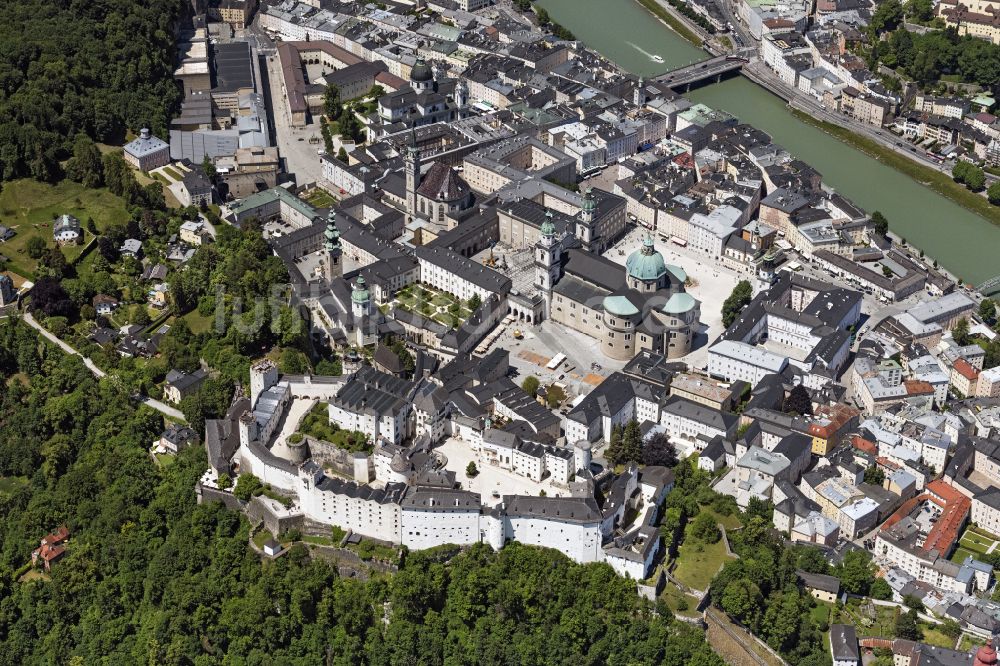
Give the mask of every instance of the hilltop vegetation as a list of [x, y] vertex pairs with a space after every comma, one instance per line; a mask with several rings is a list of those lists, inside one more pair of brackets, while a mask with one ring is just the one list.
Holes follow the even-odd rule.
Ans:
[[[324, 561], [311, 559], [301, 543], [280, 560], [262, 562], [248, 546], [249, 526], [244, 517], [214, 504], [197, 505], [193, 487], [207, 463], [201, 447], [186, 449], [172, 465], [156, 466], [144, 451], [162, 428], [160, 415], [134, 404], [112, 378], [96, 382], [77, 357], [68, 357], [43, 345], [29, 328], [7, 321], [0, 325], [0, 477], [27, 477], [0, 496], [0, 666], [31, 663], [282, 664], [663, 664], [669, 666], [721, 666], [698, 630], [673, 620], [665, 608], [640, 600], [632, 583], [616, 576], [606, 564], [578, 565], [556, 552], [511, 543], [498, 554], [482, 544], [456, 557], [452, 548], [408, 554], [399, 574], [364, 581], [342, 578]], [[64, 523], [72, 532], [66, 556], [54, 565], [49, 579], [37, 575], [21, 582], [31, 550], [45, 533]]]
[[82, 134], [100, 142], [121, 143], [127, 130], [148, 126], [161, 135], [180, 100], [180, 92], [172, 80], [174, 53], [174, 27], [184, 5], [183, 0], [61, 0], [21, 0], [0, 4], [0, 179], [31, 177], [41, 180], [57, 180], [63, 172], [59, 162], [69, 157], [76, 137]]

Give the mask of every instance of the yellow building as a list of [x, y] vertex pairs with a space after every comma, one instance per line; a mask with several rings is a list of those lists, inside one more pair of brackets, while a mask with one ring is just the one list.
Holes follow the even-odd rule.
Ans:
[[1000, 1], [992, 0], [940, 0], [937, 9], [938, 16], [943, 19], [946, 25], [950, 27], [955, 27], [959, 35], [967, 35], [988, 40], [995, 44], [1000, 44]]

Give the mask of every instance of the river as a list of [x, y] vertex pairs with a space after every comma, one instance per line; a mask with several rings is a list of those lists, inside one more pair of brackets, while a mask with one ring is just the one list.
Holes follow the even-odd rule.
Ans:
[[[893, 231], [929, 254], [959, 278], [977, 283], [999, 273], [1000, 229], [903, 174], [794, 117], [781, 100], [741, 76], [688, 93], [691, 99], [733, 114], [748, 123], [769, 133], [776, 142], [823, 173], [824, 182], [871, 212], [879, 209], [888, 219]], [[651, 76], [709, 56], [680, 37], [633, 0], [538, 0], [554, 20], [571, 30], [577, 38], [634, 74]], [[666, 61], [660, 65], [649, 58], [658, 54]]]

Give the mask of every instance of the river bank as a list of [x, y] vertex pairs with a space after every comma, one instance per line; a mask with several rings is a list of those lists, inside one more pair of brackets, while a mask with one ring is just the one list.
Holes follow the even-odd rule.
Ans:
[[700, 48], [703, 40], [683, 21], [672, 12], [667, 9], [656, 0], [637, 0], [638, 3], [680, 36], [695, 46]]
[[907, 157], [887, 148], [868, 138], [859, 135], [849, 129], [817, 119], [802, 111], [789, 107], [790, 112], [801, 121], [808, 124], [904, 174], [923, 185], [994, 224], [1000, 226], [1000, 207], [990, 204], [988, 200], [941, 172], [922, 165]]

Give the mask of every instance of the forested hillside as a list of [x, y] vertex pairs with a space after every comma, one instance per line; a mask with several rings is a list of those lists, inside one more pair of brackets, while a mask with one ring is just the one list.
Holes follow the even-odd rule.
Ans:
[[10, 0], [0, 4], [0, 176], [4, 181], [23, 176], [49, 180], [59, 177], [59, 161], [68, 157], [76, 135], [83, 133], [100, 142], [121, 143], [125, 130], [148, 126], [162, 135], [181, 96], [172, 79], [174, 27], [184, 4], [183, 0]]
[[[558, 553], [512, 544], [498, 554], [483, 545], [446, 562], [443, 553], [410, 553], [400, 573], [366, 582], [341, 578], [323, 561], [311, 560], [301, 544], [279, 560], [262, 563], [247, 544], [249, 527], [244, 518], [217, 505], [196, 505], [193, 485], [206, 465], [202, 448], [189, 449], [161, 470], [144, 453], [161, 428], [161, 417], [143, 407], [137, 409], [112, 379], [95, 381], [80, 362], [40, 344], [32, 330], [4, 320], [0, 332], [0, 666], [42, 663], [271, 664], [664, 664], [668, 666], [709, 666], [722, 664], [705, 643], [701, 631], [671, 620], [669, 613], [640, 600], [632, 583], [615, 576], [607, 565], [576, 565]], [[67, 552], [47, 576], [25, 566], [40, 537], [62, 524], [71, 531]]]

